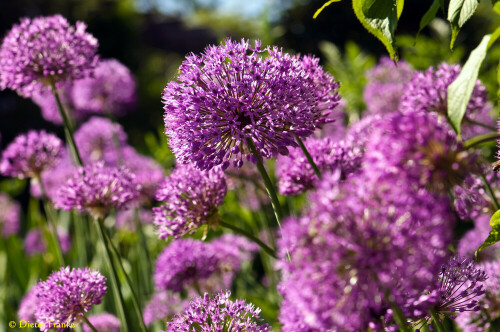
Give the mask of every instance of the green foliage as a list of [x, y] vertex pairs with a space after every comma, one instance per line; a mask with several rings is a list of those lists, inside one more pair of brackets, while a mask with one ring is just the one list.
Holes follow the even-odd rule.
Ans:
[[418, 36], [423, 29], [430, 24], [432, 20], [434, 20], [438, 11], [441, 6], [440, 0], [434, 0], [431, 6], [421, 19], [419, 26], [419, 29], [417, 33], [417, 37], [415, 38], [418, 38]]
[[404, 1], [400, 0], [353, 0], [353, 8], [357, 17], [364, 27], [381, 41], [387, 49], [391, 58], [397, 58], [395, 39], [394, 35], [398, 19], [402, 12]]
[[482, 245], [478, 248], [476, 252], [476, 257], [479, 252], [492, 245], [500, 241], [500, 210], [499, 210], [495, 212], [490, 220], [490, 225], [492, 226], [492, 230], [490, 231], [489, 235]]
[[447, 18], [451, 25], [452, 29], [452, 36], [450, 44], [450, 49], [453, 49], [454, 44], [460, 30], [465, 23], [474, 13], [479, 3], [479, 0], [451, 0], [449, 5]]
[[323, 4], [322, 7], [317, 10], [313, 16], [313, 19], [316, 19], [317, 17], [326, 7], [335, 2], [339, 2], [342, 0], [330, 0]]
[[489, 42], [491, 35], [486, 35], [475, 50], [471, 52], [470, 56], [456, 80], [448, 87], [447, 103], [448, 109], [448, 118], [452, 126], [457, 133], [460, 134], [460, 126], [470, 98], [474, 89], [475, 83], [478, 77], [480, 67], [486, 55], [488, 42]]
[[349, 122], [357, 121], [365, 107], [363, 99], [363, 92], [366, 81], [365, 71], [375, 65], [376, 61], [374, 57], [363, 53], [359, 47], [354, 42], [348, 42], [345, 47], [345, 53], [343, 57], [338, 48], [333, 44], [324, 40], [319, 46], [327, 61], [325, 67], [333, 74], [337, 81], [341, 82], [340, 92], [346, 102], [346, 111], [349, 117]]

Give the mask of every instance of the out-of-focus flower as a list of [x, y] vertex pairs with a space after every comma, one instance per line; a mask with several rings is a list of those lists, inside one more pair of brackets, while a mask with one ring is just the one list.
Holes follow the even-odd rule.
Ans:
[[153, 209], [155, 214], [154, 224], [157, 226], [157, 232], [160, 238], [167, 238], [171, 236], [179, 237], [195, 230], [205, 223], [211, 226], [217, 225], [218, 219], [217, 207], [221, 205], [226, 194], [227, 188], [224, 173], [218, 168], [207, 171], [198, 170], [192, 165], [179, 165], [173, 171], [160, 185], [156, 194], [156, 200], [164, 202], [161, 206]]
[[318, 59], [308, 56], [292, 56], [275, 47], [260, 49], [260, 42], [256, 42], [255, 47], [251, 47], [247, 41], [234, 42], [229, 39], [218, 46], [208, 46], [201, 55], [190, 54], [180, 67], [178, 80], [170, 82], [163, 91], [165, 131], [169, 139], [169, 144], [179, 163], [194, 163], [197, 168], [207, 170], [220, 164], [224, 170], [232, 163], [236, 167], [241, 167], [244, 159], [256, 160], [249, 148], [248, 142], [256, 146], [257, 154], [268, 159], [278, 154], [288, 154], [287, 146], [296, 146], [295, 137], [306, 137], [310, 135], [326, 121], [327, 114], [338, 104], [339, 97], [336, 92], [338, 85], [333, 78], [319, 66]]
[[252, 304], [248, 304], [243, 300], [239, 300], [233, 301], [229, 299], [231, 292], [220, 292], [211, 298], [207, 293], [202, 297], [195, 298], [190, 304], [183, 314], [176, 316], [172, 322], [168, 322], [166, 332], [189, 331], [195, 325], [200, 332], [222, 331], [225, 329], [231, 331], [244, 331], [249, 332], [270, 331], [271, 327], [269, 325], [261, 323], [262, 319], [259, 316], [261, 310]]
[[[87, 317], [90, 323], [95, 327], [97, 331], [102, 332], [120, 332], [120, 328], [121, 324], [117, 317], [109, 313], [100, 313], [102, 314], [91, 315]], [[87, 324], [83, 323], [83, 332], [92, 332], [92, 330]]]
[[373, 114], [384, 114], [398, 110], [401, 98], [405, 92], [406, 86], [412, 77], [413, 71], [410, 65], [404, 61], [400, 61], [396, 64], [389, 57], [382, 57], [379, 62], [378, 65], [366, 73], [368, 82], [364, 90], [364, 100], [367, 107], [367, 111]]
[[[51, 91], [43, 90], [39, 91], [34, 91], [31, 97], [32, 101], [40, 107], [44, 119], [57, 125], [61, 125], [63, 121], [62, 120], [55, 97]], [[86, 114], [75, 108], [70, 94], [71, 88], [71, 83], [67, 82], [58, 89], [58, 93], [62, 104], [66, 113], [70, 119], [76, 122], [80, 122], [84, 118]]]
[[[37, 307], [35, 313], [36, 320], [39, 324], [44, 323], [41, 331], [47, 331], [53, 328], [54, 323], [67, 323], [80, 322], [82, 316], [94, 305], [101, 303], [102, 299], [106, 292], [106, 278], [97, 271], [88, 268], [80, 269], [71, 269], [67, 267], [52, 273], [46, 281], [42, 281], [37, 284], [35, 293], [38, 300]], [[50, 329], [48, 322], [53, 323]], [[59, 331], [64, 331], [62, 327]]]
[[144, 310], [144, 321], [147, 326], [149, 326], [156, 321], [161, 321], [165, 322], [169, 320], [174, 316], [181, 311], [183, 311], [188, 303], [182, 300], [179, 295], [174, 293], [165, 291], [161, 291], [154, 294], [153, 296], [146, 306]]
[[488, 212], [488, 206], [487, 195], [485, 191], [483, 182], [479, 176], [469, 175], [465, 179], [459, 186], [453, 186], [454, 205], [457, 212], [461, 219], [475, 219], [480, 215]]
[[102, 162], [98, 162], [85, 167], [81, 167], [75, 175], [67, 181], [65, 185], [60, 188], [55, 202], [56, 207], [68, 210], [74, 209], [91, 214], [94, 218], [104, 218], [112, 209], [116, 209], [124, 208], [136, 198], [139, 192], [140, 188], [135, 182], [134, 176], [127, 168], [106, 167]]
[[135, 232], [136, 228], [136, 216], [138, 222], [142, 224], [151, 224], [153, 220], [153, 212], [149, 209], [145, 209], [141, 208], [136, 212], [134, 208], [131, 208], [127, 210], [118, 211], [116, 217], [116, 229], [126, 230], [131, 232]]
[[104, 114], [108, 113], [117, 116], [123, 115], [135, 106], [136, 98], [136, 84], [133, 76], [128, 68], [118, 61], [114, 59], [100, 60], [92, 77], [85, 78], [74, 82], [72, 89], [72, 99], [76, 108], [87, 114]]
[[25, 134], [17, 136], [13, 142], [3, 151], [0, 166], [0, 173], [6, 176], [22, 178], [28, 177], [39, 177], [43, 171], [55, 165], [61, 160], [64, 146], [61, 140], [54, 135], [41, 131], [36, 131], [32, 130]]
[[36, 321], [35, 315], [35, 311], [38, 305], [38, 299], [36, 295], [36, 286], [28, 291], [25, 295], [20, 304], [18, 310], [18, 317], [20, 320], [31, 321]]
[[[31, 256], [35, 254], [39, 254], [44, 253], [47, 249], [47, 244], [41, 230], [37, 228], [38, 229], [33, 229], [28, 232], [24, 240], [24, 248], [27, 255]], [[58, 229], [57, 234], [59, 243], [61, 247], [62, 252], [66, 253], [70, 250], [71, 246], [71, 239], [68, 233], [64, 231]]]
[[20, 215], [21, 209], [20, 205], [5, 194], [0, 193], [0, 228], [1, 234], [5, 239], [9, 236], [18, 232], [20, 225]]
[[60, 15], [47, 16], [49, 17], [22, 18], [19, 24], [14, 25], [4, 38], [0, 50], [0, 89], [10, 88], [25, 96], [29, 96], [35, 91], [39, 91], [52, 81], [58, 83], [68, 80], [80, 79], [89, 75], [95, 67], [98, 58], [96, 54], [98, 46], [97, 40], [90, 34], [86, 32], [86, 25], [82, 22], [76, 22], [76, 26], [71, 26], [65, 18]]
[[[481, 246], [488, 236], [491, 229], [489, 222], [492, 216], [483, 214], [474, 219], [474, 228], [466, 233], [459, 242], [457, 249], [457, 254], [463, 257], [474, 259], [476, 250]], [[478, 262], [489, 261], [494, 261], [500, 259], [500, 243], [496, 243], [486, 248], [478, 253], [477, 258]]]

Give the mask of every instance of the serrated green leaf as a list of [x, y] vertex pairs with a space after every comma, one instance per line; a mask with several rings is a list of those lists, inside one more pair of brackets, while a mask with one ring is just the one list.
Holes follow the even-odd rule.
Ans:
[[398, 12], [402, 10], [404, 1], [400, 0], [353, 0], [353, 9], [358, 19], [366, 29], [380, 40], [384, 45], [388, 51], [391, 58], [396, 58], [396, 50], [394, 34], [397, 24], [398, 16]]
[[339, 2], [342, 0], [330, 0], [323, 4], [322, 7], [317, 10], [313, 16], [313, 19], [316, 19], [319, 14], [327, 7], [331, 4], [335, 2]]
[[499, 210], [495, 212], [490, 220], [490, 224], [492, 227], [492, 229], [489, 234], [487, 238], [481, 246], [477, 249], [476, 253], [476, 257], [479, 252], [492, 245], [500, 241], [500, 210]]
[[460, 29], [465, 23], [474, 13], [479, 3], [479, 0], [451, 0], [449, 4], [448, 11], [448, 16], [447, 18], [451, 25], [452, 31], [452, 36], [450, 45], [450, 49], [453, 49], [454, 44], [460, 30]]
[[491, 35], [485, 35], [481, 42], [471, 53], [461, 72], [455, 80], [449, 85], [448, 89], [447, 104], [448, 108], [447, 112], [450, 123], [459, 136], [460, 134], [460, 126], [477, 79], [480, 67], [486, 55], [487, 47]]
[[423, 16], [420, 21], [419, 28], [416, 38], [418, 38], [418, 37], [420, 33], [436, 16], [438, 11], [441, 6], [440, 1], [442, 0], [434, 0], [431, 6]]

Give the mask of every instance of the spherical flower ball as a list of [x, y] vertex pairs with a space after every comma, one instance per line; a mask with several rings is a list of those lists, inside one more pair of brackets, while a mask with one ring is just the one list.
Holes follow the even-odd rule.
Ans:
[[[346, 141], [335, 142], [327, 137], [325, 138], [308, 138], [304, 143], [310, 155], [321, 172], [331, 172], [338, 170], [341, 174], [341, 178], [344, 179], [361, 168], [363, 155], [362, 151], [359, 147], [348, 145]], [[313, 188], [318, 179], [301, 148], [292, 148], [288, 156], [279, 156], [276, 163], [276, 173], [278, 180], [278, 185], [280, 193], [284, 195], [295, 195], [306, 191]]]
[[[109, 313], [99, 313], [101, 314], [91, 315], [87, 317], [90, 323], [95, 327], [97, 331], [102, 332], [120, 332], [120, 328], [121, 324], [119, 319], [115, 316]], [[87, 324], [83, 323], [83, 332], [92, 332], [92, 330]]]
[[114, 123], [109, 119], [100, 117], [92, 117], [75, 132], [74, 139], [84, 163], [86, 164], [98, 161], [102, 161], [106, 164], [112, 166], [117, 166], [124, 161], [123, 149], [127, 144], [127, 136], [120, 124]]
[[342, 330], [348, 325], [354, 331], [381, 330], [380, 318], [389, 315], [390, 304], [384, 295], [389, 291], [398, 305], [403, 309], [406, 317], [413, 317], [416, 313], [408, 300], [418, 297], [431, 284], [448, 255], [446, 246], [450, 245], [454, 219], [448, 198], [413, 188], [405, 179], [397, 178], [379, 182], [374, 186], [365, 175], [359, 175], [339, 184], [335, 178], [324, 177], [318, 190], [309, 200], [314, 203], [306, 215], [299, 219], [292, 219], [284, 223], [278, 248], [282, 258], [278, 264], [283, 276], [279, 289], [284, 298], [279, 316], [283, 332]]
[[123, 115], [135, 106], [136, 98], [136, 85], [134, 77], [128, 68], [118, 61], [114, 59], [99, 60], [92, 77], [85, 78], [74, 82], [72, 89], [72, 99], [76, 108], [88, 114], [112, 114], [116, 116]]
[[180, 66], [178, 79], [169, 83], [163, 92], [165, 132], [169, 139], [169, 144], [179, 163], [194, 163], [197, 168], [207, 170], [220, 164], [224, 170], [232, 163], [234, 167], [241, 167], [244, 159], [257, 161], [249, 146], [254, 145], [257, 152], [261, 157], [270, 158], [278, 154], [288, 154], [287, 146], [297, 146], [296, 137], [306, 137], [310, 135], [326, 121], [327, 113], [338, 104], [339, 97], [336, 91], [339, 85], [318, 65], [318, 59], [306, 56], [302, 57], [286, 54], [276, 47], [260, 48], [260, 42], [256, 42], [255, 47], [250, 46], [248, 41], [234, 42], [229, 39], [218, 46], [208, 46], [201, 55], [190, 54]]
[[113, 209], [119, 209], [124, 208], [136, 198], [140, 190], [140, 186], [136, 184], [134, 176], [129, 170], [123, 167], [107, 167], [101, 161], [87, 166], [79, 168], [78, 172], [71, 178], [59, 189], [55, 204], [57, 208], [61, 208], [65, 210], [75, 209], [83, 212], [87, 212], [95, 218], [103, 218]]
[[181, 299], [180, 294], [165, 291], [161, 291], [154, 294], [144, 309], [143, 314], [145, 324], [149, 326], [157, 321], [161, 321], [165, 322], [169, 320], [181, 311], [183, 311], [188, 304], [188, 302]]
[[206, 293], [203, 297], [198, 297], [193, 300], [183, 314], [177, 315], [172, 322], [168, 322], [166, 332], [190, 331], [193, 326], [197, 326], [197, 330], [202, 332], [221, 331], [225, 330], [234, 331], [242, 331], [251, 332], [270, 331], [271, 327], [267, 324], [261, 324], [262, 320], [259, 316], [261, 311], [252, 304], [248, 304], [243, 300], [230, 300], [230, 292], [221, 292], [211, 297]]
[[460, 186], [454, 186], [453, 188], [454, 206], [460, 218], [464, 220], [469, 219], [475, 219], [482, 214], [490, 212], [489, 207], [488, 196], [485, 190], [484, 185], [481, 179], [478, 175], [471, 175], [466, 176]]
[[36, 131], [32, 130], [25, 134], [17, 136], [13, 142], [3, 151], [0, 166], [0, 173], [7, 176], [22, 178], [28, 177], [39, 177], [43, 171], [55, 165], [61, 160], [64, 147], [63, 142], [57, 137], [44, 131]]
[[[24, 240], [24, 250], [28, 256], [32, 256], [36, 254], [41, 254], [46, 252], [47, 248], [47, 244], [45, 239], [40, 229], [36, 228], [29, 231], [26, 236]], [[68, 233], [59, 229], [57, 231], [58, 240], [61, 247], [62, 252], [66, 253], [70, 250], [71, 246], [71, 239]]]
[[91, 309], [93, 305], [101, 303], [102, 299], [106, 292], [106, 278], [97, 271], [86, 268], [71, 269], [67, 267], [52, 273], [46, 281], [39, 282], [36, 286], [36, 296], [38, 300], [38, 304], [35, 313], [36, 320], [39, 324], [44, 323], [45, 326], [40, 329], [43, 331], [50, 330], [48, 323], [79, 323], [83, 315]]
[[25, 96], [30, 96], [33, 91], [39, 90], [53, 82], [79, 79], [89, 75], [97, 63], [97, 54], [98, 42], [92, 35], [86, 32], [86, 25], [82, 22], [76, 22], [75, 26], [70, 25], [66, 19], [60, 15], [47, 16], [49, 17], [22, 18], [19, 24], [14, 25], [4, 38], [0, 50], [0, 89], [10, 88]]
[[159, 207], [154, 208], [154, 224], [157, 228], [157, 233], [160, 238], [167, 238], [170, 236], [179, 237], [187, 233], [192, 232], [204, 224], [216, 226], [218, 221], [218, 215], [217, 210], [218, 206], [222, 204], [227, 191], [227, 187], [224, 174], [219, 167], [206, 171], [196, 169], [191, 163], [186, 165], [178, 165], [176, 169], [161, 183], [157, 191], [156, 196], [157, 200], [163, 202]]
[[21, 208], [19, 204], [11, 199], [7, 194], [0, 193], [0, 231], [3, 238], [7, 238], [9, 236], [18, 232], [20, 227], [20, 218]]
[[21, 301], [18, 310], [18, 317], [20, 320], [31, 321], [36, 321], [35, 315], [35, 311], [38, 305], [38, 299], [36, 295], [36, 286], [28, 291]]
[[372, 114], [384, 114], [398, 110], [400, 101], [406, 89], [406, 85], [412, 77], [414, 70], [406, 61], [400, 61], [396, 64], [389, 57], [383, 57], [375, 67], [366, 73], [368, 82], [365, 87], [363, 96], [368, 112]]

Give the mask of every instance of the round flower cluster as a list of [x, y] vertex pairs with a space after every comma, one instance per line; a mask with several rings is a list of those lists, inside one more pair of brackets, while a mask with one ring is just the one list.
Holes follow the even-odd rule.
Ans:
[[21, 320], [30, 321], [34, 321], [36, 320], [35, 316], [35, 312], [37, 308], [38, 304], [38, 299], [36, 295], [36, 286], [31, 288], [28, 292], [24, 297], [21, 302], [18, 309], [18, 318]]
[[100, 161], [89, 166], [81, 167], [78, 171], [78, 173], [68, 180], [65, 185], [60, 188], [55, 202], [56, 207], [68, 210], [74, 209], [91, 214], [94, 218], [103, 218], [114, 208], [123, 208], [137, 197], [140, 187], [135, 182], [134, 175], [126, 168], [107, 167]]
[[3, 151], [0, 166], [0, 173], [7, 176], [22, 178], [28, 177], [39, 177], [43, 171], [55, 165], [61, 160], [64, 148], [62, 141], [54, 135], [41, 131], [36, 131], [32, 130], [25, 134], [16, 137], [14, 141]]
[[225, 169], [232, 163], [236, 167], [241, 167], [244, 158], [255, 161], [256, 156], [251, 152], [253, 147], [261, 157], [269, 158], [278, 154], [288, 154], [287, 146], [296, 146], [295, 137], [307, 137], [325, 122], [327, 113], [339, 103], [339, 97], [336, 91], [339, 85], [319, 66], [317, 58], [292, 56], [283, 52], [276, 47], [269, 47], [264, 50], [260, 50], [260, 42], [256, 42], [255, 47], [251, 47], [247, 41], [235, 42], [228, 40], [218, 46], [208, 46], [201, 55], [190, 54], [179, 68], [180, 74], [177, 81], [170, 82], [163, 91], [165, 132], [169, 139], [169, 144], [179, 163], [194, 163], [197, 168], [206, 170], [218, 165]]
[[19, 204], [11, 199], [10, 197], [0, 192], [0, 233], [5, 239], [9, 236], [18, 232], [20, 225], [20, 216], [21, 208]]
[[[118, 318], [112, 314], [106, 313], [100, 313], [102, 314], [92, 315], [88, 317], [89, 322], [95, 327], [97, 331], [102, 332], [120, 332], [120, 328], [121, 324]], [[92, 329], [84, 323], [83, 328], [83, 332], [92, 332]]]
[[40, 330], [45, 331], [50, 330], [48, 323], [68, 323], [79, 322], [81, 318], [92, 306], [100, 303], [106, 292], [106, 278], [97, 271], [88, 269], [71, 269], [67, 267], [59, 270], [51, 274], [46, 281], [40, 282], [35, 286], [35, 292], [38, 302], [35, 312], [36, 322], [45, 324]]
[[[43, 236], [41, 230], [37, 228], [29, 231], [26, 236], [24, 242], [24, 249], [27, 255], [30, 256], [43, 253], [47, 250], [47, 245], [46, 241]], [[68, 234], [64, 231], [58, 230], [57, 235], [60, 246], [63, 253], [67, 253], [71, 247], [71, 240]]]
[[165, 202], [160, 206], [153, 209], [155, 214], [154, 223], [157, 227], [157, 232], [160, 238], [167, 238], [171, 236], [179, 237], [185, 234], [193, 231], [204, 224], [213, 225], [217, 225], [218, 220], [217, 207], [222, 204], [224, 198], [227, 192], [227, 187], [224, 174], [219, 168], [204, 171], [196, 169], [192, 164], [180, 165], [160, 184], [156, 194], [156, 200]]
[[145, 325], [149, 326], [156, 321], [168, 321], [173, 317], [179, 312], [184, 310], [187, 304], [186, 301], [181, 300], [180, 295], [165, 291], [162, 291], [155, 293], [151, 299], [146, 306], [143, 313]]
[[364, 99], [368, 112], [372, 114], [384, 114], [398, 110], [401, 98], [405, 92], [407, 84], [413, 76], [413, 70], [409, 64], [404, 61], [400, 61], [396, 64], [389, 57], [382, 57], [378, 65], [366, 73], [368, 79], [368, 83], [364, 90]]
[[99, 61], [92, 77], [82, 79], [74, 82], [72, 90], [72, 100], [76, 108], [87, 114], [112, 114], [117, 116], [122, 115], [135, 106], [136, 96], [136, 86], [134, 78], [128, 68], [118, 61], [114, 59], [108, 59]]
[[211, 298], [207, 293], [202, 297], [195, 298], [190, 304], [183, 314], [177, 315], [172, 322], [167, 322], [167, 330], [164, 332], [190, 331], [194, 325], [197, 327], [197, 331], [205, 332], [218, 331], [239, 331], [254, 332], [271, 331], [270, 325], [264, 324], [259, 325], [261, 320], [259, 316], [261, 310], [252, 304], [248, 304], [243, 300], [239, 300], [233, 301], [229, 299], [231, 292], [220, 292]]
[[0, 89], [10, 88], [25, 96], [30, 96], [34, 91], [38, 91], [45, 85], [55, 82], [79, 79], [88, 75], [94, 68], [98, 59], [96, 54], [98, 45], [97, 41], [93, 36], [86, 32], [86, 25], [82, 22], [76, 22], [76, 26], [71, 26], [63, 16], [59, 15], [30, 19], [25, 17], [9, 31], [3, 40], [0, 50]]

